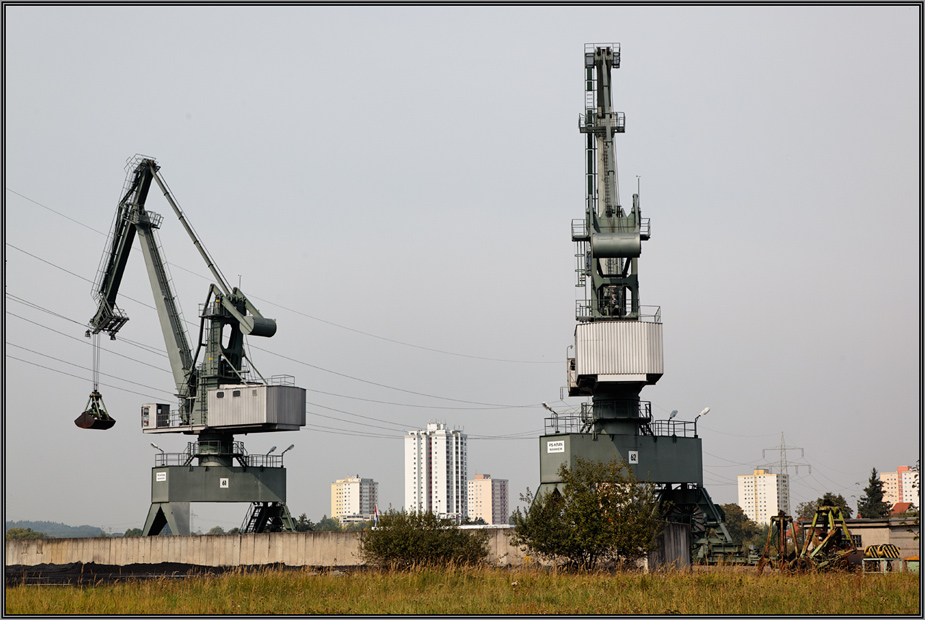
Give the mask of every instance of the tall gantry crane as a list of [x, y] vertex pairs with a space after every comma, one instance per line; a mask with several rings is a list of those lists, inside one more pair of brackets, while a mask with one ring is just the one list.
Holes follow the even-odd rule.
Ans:
[[[305, 424], [305, 390], [295, 386], [291, 377], [273, 377], [268, 381], [249, 363], [244, 346], [244, 336], [273, 337], [277, 328], [275, 320], [264, 318], [238, 287], [231, 287], [201, 243], [160, 175], [158, 163], [149, 157], [137, 156], [129, 160], [127, 179], [93, 289], [97, 307], [86, 334], [95, 338], [103, 331], [114, 339], [129, 317], [115, 304], [135, 237], [139, 238], [173, 376], [178, 404], [175, 411], [166, 403], [146, 403], [141, 406], [141, 426], [145, 434], [180, 433], [197, 436], [197, 441], [188, 443], [185, 453], [167, 453], [159, 449], [152, 472], [152, 502], [144, 528], [144, 535], [157, 535], [167, 524], [173, 534], [189, 534], [189, 502], [249, 502], [253, 504], [242, 529], [246, 531], [293, 530], [293, 524], [286, 505], [286, 478], [282, 455], [250, 455], [233, 434], [298, 430]], [[214, 276], [201, 312], [196, 349], [191, 349], [182, 318], [155, 233], [164, 218], [144, 208], [152, 182], [156, 183]], [[87, 410], [74, 421], [81, 428], [106, 430], [116, 423], [105, 409], [95, 383]], [[196, 361], [204, 350], [202, 362]]]
[[584, 58], [585, 109], [579, 118], [579, 130], [585, 137], [585, 218], [572, 220], [571, 235], [577, 246], [577, 285], [585, 294], [576, 302], [575, 355], [567, 360], [568, 396], [590, 397], [590, 402], [582, 402], [578, 415], [557, 415], [546, 419], [545, 432], [540, 438], [540, 484], [537, 495], [560, 487], [559, 466], [574, 466], [576, 456], [598, 461], [622, 460], [630, 466], [638, 480], [656, 483], [663, 502], [671, 502], [674, 518], [691, 522], [693, 538], [703, 540], [712, 528], [725, 543], [731, 543], [721, 507], [713, 503], [703, 484], [701, 440], [697, 434], [696, 421], [652, 420], [651, 403], [640, 399], [642, 387], [655, 384], [663, 374], [662, 326], [660, 308], [640, 305], [638, 264], [643, 242], [650, 238], [650, 221], [641, 215], [639, 193], [633, 194], [629, 209], [621, 203], [614, 138], [625, 131], [625, 115], [612, 109], [612, 70], [620, 67], [620, 44], [586, 44]]

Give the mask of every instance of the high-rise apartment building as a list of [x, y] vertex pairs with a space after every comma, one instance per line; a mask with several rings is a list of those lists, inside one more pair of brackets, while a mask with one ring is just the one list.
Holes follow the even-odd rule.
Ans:
[[338, 480], [331, 484], [331, 516], [340, 520], [341, 524], [372, 520], [378, 500], [378, 483], [370, 478], [362, 478], [359, 475]]
[[429, 512], [460, 520], [467, 515], [467, 436], [459, 430], [448, 430], [445, 423], [430, 422], [425, 430], [409, 431], [405, 436], [405, 506], [408, 511]]
[[883, 484], [884, 501], [892, 505], [901, 502], [909, 502], [918, 507], [919, 503], [919, 472], [914, 470], [911, 466], [899, 466], [895, 472], [886, 472], [880, 473], [880, 479]]
[[483, 519], [486, 524], [491, 525], [507, 524], [509, 515], [508, 490], [508, 480], [502, 479], [494, 479], [488, 474], [476, 474], [473, 479], [468, 481], [467, 488], [468, 517], [472, 520]]
[[770, 523], [770, 517], [777, 515], [780, 510], [790, 515], [789, 484], [789, 474], [773, 474], [763, 469], [755, 469], [752, 475], [738, 475], [738, 503], [748, 518], [760, 525], [766, 525]]

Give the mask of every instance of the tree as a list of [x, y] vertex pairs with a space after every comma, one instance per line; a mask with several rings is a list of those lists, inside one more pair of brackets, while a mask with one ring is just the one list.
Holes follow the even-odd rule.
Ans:
[[123, 537], [137, 537], [143, 535], [143, 530], [140, 528], [130, 528], [124, 532]]
[[462, 530], [452, 520], [438, 517], [431, 512], [400, 512], [391, 508], [380, 515], [378, 527], [365, 529], [360, 534], [360, 554], [366, 563], [396, 569], [406, 569], [416, 566], [443, 565], [473, 565], [483, 561], [488, 553], [488, 532], [484, 530]]
[[743, 546], [753, 546], [758, 552], [762, 552], [767, 542], [768, 532], [770, 529], [770, 524], [765, 524], [763, 525], [758, 525], [756, 533], [748, 537], [743, 540]]
[[811, 502], [804, 502], [797, 505], [796, 514], [797, 519], [811, 522], [818, 508], [824, 505], [839, 507], [845, 518], [852, 518], [853, 514], [853, 510], [848, 505], [844, 497], [840, 494], [836, 495], [830, 492], [826, 492], [823, 496]]
[[473, 520], [467, 514], [462, 521], [461, 525], [488, 525], [481, 516]]
[[315, 527], [314, 531], [342, 531], [342, 528], [338, 519], [324, 515]]
[[342, 526], [342, 530], [350, 532], [353, 531], [362, 531], [371, 525], [372, 521], [366, 521], [362, 522], [354, 522], [346, 524]]
[[884, 495], [883, 490], [883, 483], [879, 478], [876, 468], [873, 468], [868, 482], [868, 486], [864, 489], [864, 495], [858, 500], [858, 517], [866, 519], [888, 518], [891, 510], [891, 505], [883, 500]]
[[310, 519], [309, 520], [304, 512], [298, 518], [295, 524], [295, 528], [297, 532], [313, 531], [315, 529], [315, 525]]
[[633, 562], [654, 549], [662, 529], [664, 513], [656, 498], [654, 485], [637, 481], [632, 471], [625, 462], [614, 459], [607, 463], [576, 457], [574, 468], [561, 465], [559, 472], [563, 485], [561, 494], [558, 489], [533, 497], [529, 490], [520, 498], [530, 506], [524, 513], [518, 508], [512, 517], [515, 527], [512, 543], [528, 548], [531, 553], [571, 568], [593, 568], [600, 562], [610, 560]]
[[[904, 513], [902, 523], [907, 526], [907, 532], [913, 534], [913, 540], [918, 541], [920, 538], [920, 511], [917, 506], [913, 505]], [[916, 476], [912, 483], [915, 497], [919, 497], [919, 476]], [[920, 461], [917, 461], [915, 466], [911, 467], [911, 471], [920, 472]]]
[[215, 526], [209, 530], [208, 535], [224, 535], [225, 533], [224, 529], [220, 526]]
[[7, 529], [5, 535], [6, 539], [41, 539], [46, 538], [46, 534], [32, 530], [31, 528], [26, 528], [12, 527]]
[[795, 517], [798, 520], [811, 521], [816, 511], [818, 499], [814, 501], [802, 502], [797, 505]]
[[745, 544], [745, 540], [755, 536], [759, 530], [759, 525], [747, 517], [741, 507], [737, 504], [732, 503], [730, 504], [723, 504], [722, 508], [725, 514], [725, 524], [734, 544], [741, 545]]

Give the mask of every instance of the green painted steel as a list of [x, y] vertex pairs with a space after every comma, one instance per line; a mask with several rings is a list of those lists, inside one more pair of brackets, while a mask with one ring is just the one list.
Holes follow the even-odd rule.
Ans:
[[151, 478], [152, 487], [151, 498], [152, 503], [173, 502], [282, 502], [286, 502], [286, 470], [281, 467], [260, 467], [252, 468], [216, 466], [173, 466], [153, 468]]
[[616, 435], [588, 433], [564, 433], [540, 436], [540, 484], [555, 484], [561, 482], [558, 471], [562, 464], [573, 467], [578, 456], [588, 460], [605, 461], [616, 459], [627, 463], [638, 480], [661, 484], [678, 484], [682, 483], [703, 485], [701, 439], [689, 437], [652, 436], [629, 434]]

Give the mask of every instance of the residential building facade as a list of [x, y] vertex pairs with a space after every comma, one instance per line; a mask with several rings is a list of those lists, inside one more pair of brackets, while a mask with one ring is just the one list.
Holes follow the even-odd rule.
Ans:
[[895, 472], [880, 472], [880, 480], [883, 484], [884, 501], [892, 505], [901, 502], [910, 502], [914, 507], [919, 507], [919, 473], [910, 466], [899, 466]]
[[738, 503], [748, 518], [760, 525], [766, 525], [770, 523], [770, 518], [777, 515], [780, 510], [790, 515], [789, 480], [789, 474], [774, 474], [767, 470], [761, 469], [755, 469], [752, 475], [738, 475]]
[[408, 511], [427, 512], [460, 520], [468, 514], [467, 503], [467, 437], [460, 429], [448, 430], [445, 423], [430, 422], [424, 430], [409, 431], [405, 436], [405, 507]]
[[508, 490], [508, 479], [492, 479], [490, 474], [476, 474], [473, 479], [467, 482], [467, 492], [468, 514], [469, 519], [474, 521], [480, 518], [488, 525], [500, 525], [507, 524], [509, 515]]
[[378, 502], [378, 483], [370, 478], [362, 478], [359, 475], [338, 480], [331, 484], [331, 516], [340, 520], [341, 524], [367, 521], [372, 519]]

